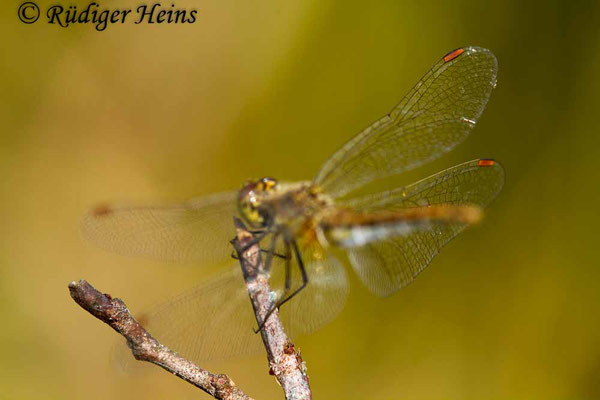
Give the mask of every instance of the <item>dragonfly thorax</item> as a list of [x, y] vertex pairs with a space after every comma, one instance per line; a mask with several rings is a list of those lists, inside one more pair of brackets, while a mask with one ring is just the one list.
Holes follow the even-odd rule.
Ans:
[[310, 182], [280, 183], [271, 178], [263, 178], [259, 181], [248, 183], [240, 191], [238, 197], [238, 208], [243, 219], [253, 228], [262, 228], [272, 226], [282, 227], [291, 234], [295, 234], [298, 230], [305, 229], [307, 224], [314, 219], [334, 203], [326, 194], [322, 193], [319, 187]]

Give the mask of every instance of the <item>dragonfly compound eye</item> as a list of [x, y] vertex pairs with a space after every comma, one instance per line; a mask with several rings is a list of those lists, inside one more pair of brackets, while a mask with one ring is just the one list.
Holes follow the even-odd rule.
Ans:
[[257, 182], [256, 187], [257, 190], [265, 191], [269, 191], [275, 188], [277, 184], [277, 180], [273, 178], [269, 177], [264, 177]]
[[257, 187], [260, 185], [260, 181], [246, 184], [240, 191], [238, 195], [238, 208], [241, 215], [244, 220], [253, 227], [261, 227], [264, 223], [264, 219], [262, 215], [259, 211], [259, 207], [261, 203], [258, 194], [262, 189]]

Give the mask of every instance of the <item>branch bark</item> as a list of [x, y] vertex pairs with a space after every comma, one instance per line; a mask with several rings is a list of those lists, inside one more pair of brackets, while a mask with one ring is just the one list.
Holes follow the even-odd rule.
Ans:
[[[287, 400], [308, 400], [312, 399], [305, 363], [301, 356], [287, 336], [279, 317], [278, 310], [274, 310], [265, 323], [260, 333], [266, 349], [271, 372], [276, 378], [283, 389]], [[245, 279], [246, 285], [256, 316], [257, 324], [261, 325], [274, 303], [268, 281], [268, 273], [265, 272], [260, 250], [258, 243], [248, 247], [254, 238], [239, 219], [235, 219], [236, 231], [236, 238], [233, 243], [237, 253]]]
[[160, 343], [147, 332], [138, 321], [134, 319], [122, 300], [100, 292], [84, 280], [69, 283], [70, 293], [75, 302], [94, 316], [107, 324], [127, 339], [127, 343], [136, 359], [153, 363], [199, 388], [215, 398], [222, 400], [253, 400], [243, 393], [227, 375], [221, 374], [213, 374], [195, 365]]
[[[71, 296], [81, 307], [125, 337], [134, 357], [139, 360], [153, 363], [199, 388], [215, 398], [225, 400], [253, 400], [243, 393], [227, 375], [210, 373], [180, 356], [153, 338], [131, 314], [122, 300], [100, 292], [84, 280], [68, 284]], [[312, 400], [305, 363], [301, 356], [287, 336], [279, 317], [278, 310], [273, 310], [260, 333], [267, 353], [271, 374], [275, 376], [284, 391], [287, 400]], [[268, 278], [262, 262], [261, 252], [258, 243], [248, 246], [254, 240], [254, 235], [248, 231], [240, 220], [235, 219], [236, 237], [233, 243], [239, 258], [249, 296], [254, 310], [259, 327], [274, 304]]]

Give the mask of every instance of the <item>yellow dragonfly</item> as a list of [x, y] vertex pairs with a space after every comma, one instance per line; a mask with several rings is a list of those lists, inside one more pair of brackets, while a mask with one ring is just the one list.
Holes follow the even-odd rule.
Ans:
[[[368, 183], [418, 167], [453, 149], [474, 128], [496, 84], [497, 60], [489, 50], [477, 47], [464, 47], [448, 53], [425, 74], [396, 107], [345, 144], [326, 161], [312, 181], [288, 183], [267, 177], [245, 184], [241, 190], [210, 195], [176, 205], [152, 207], [99, 207], [87, 214], [83, 221], [84, 236], [104, 248], [119, 253], [173, 261], [196, 261], [200, 266], [220, 263], [231, 255], [230, 240], [234, 235], [232, 217], [238, 215], [256, 232], [256, 240], [261, 242], [270, 279], [278, 290], [273, 293], [274, 308], [293, 298], [280, 312], [290, 334], [309, 333], [331, 321], [343, 307], [348, 289], [346, 273], [338, 258], [345, 257], [365, 286], [378, 296], [387, 296], [411, 282], [430, 262], [442, 247], [469, 225], [479, 221], [482, 209], [501, 191], [505, 175], [500, 164], [490, 159], [477, 159], [447, 169], [410, 185], [375, 194], [352, 195]], [[202, 285], [166, 303], [146, 316], [146, 324], [149, 331], [165, 344], [195, 361], [251, 354], [260, 349], [260, 341], [252, 332], [254, 318], [239, 266], [234, 265]]]

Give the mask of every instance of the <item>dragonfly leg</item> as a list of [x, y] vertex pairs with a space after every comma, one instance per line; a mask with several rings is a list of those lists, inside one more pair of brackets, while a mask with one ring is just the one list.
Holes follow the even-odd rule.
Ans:
[[[274, 252], [271, 254], [275, 257], [281, 258], [282, 259], [286, 259], [286, 256], [282, 254], [275, 252]], [[232, 250], [231, 258], [238, 260], [239, 258], [235, 250]], [[269, 250], [267, 249], [262, 249], [261, 247], [260, 251], [263, 253], [269, 253]]]
[[248, 232], [254, 235], [262, 233], [266, 230], [262, 229], [258, 229], [256, 230], [248, 230]]
[[275, 255], [275, 248], [280, 234], [281, 233], [276, 231], [271, 239], [271, 243], [268, 251], [267, 252], [266, 260], [264, 269], [266, 273], [269, 273], [274, 255]]
[[[270, 233], [270, 231], [268, 230], [264, 230], [257, 234], [247, 243], [240, 249], [240, 253], [243, 253], [253, 246], [260, 242], [266, 235]], [[235, 238], [229, 242], [233, 244], [237, 239]]]
[[[273, 252], [272, 255], [279, 258], [286, 260], [288, 259], [288, 255], [287, 257], [286, 255], [275, 252]], [[268, 250], [261, 249], [261, 251], [265, 252]]]
[[[260, 242], [266, 235], [269, 232], [265, 231], [260, 233], [262, 234], [257, 235], [241, 249], [240, 248], [240, 253], [243, 253], [253, 246]], [[234, 259], [238, 260], [239, 258], [237, 254], [237, 250], [234, 249], [232, 252], [231, 257]], [[229, 243], [234, 244], [237, 239], [233, 238]]]
[[[295, 240], [293, 240], [292, 245], [296, 259], [297, 259], [302, 278], [302, 284], [287, 297], [283, 296], [282, 300], [278, 301], [275, 308], [278, 308], [291, 299], [301, 291], [305, 288], [308, 283], [308, 278], [304, 264], [297, 244]], [[288, 284], [286, 281], [286, 285]]]
[[288, 241], [286, 244], [286, 253], [285, 274], [285, 280], [284, 293], [282, 297], [285, 297], [289, 292], [291, 288], [291, 254], [290, 245]]
[[[291, 257], [288, 257], [286, 263], [286, 275], [285, 290], [281, 300], [278, 301], [269, 311], [258, 328], [253, 332], [257, 333], [261, 331], [269, 317], [275, 309], [279, 309], [282, 305], [291, 299], [307, 286], [308, 282], [308, 278], [301, 255], [295, 240], [294, 239], [291, 243], [302, 276], [302, 284], [289, 295], [286, 294], [290, 291], [291, 281], [291, 269], [290, 264]], [[289, 253], [290, 244], [286, 241], [286, 253]]]
[[[267, 227], [268, 228], [264, 228], [256, 230], [248, 230], [248, 232], [255, 236], [255, 240], [258, 237], [262, 238], [263, 237], [270, 232], [269, 228]], [[233, 244], [237, 241], [237, 236], [228, 241], [230, 242], [229, 243]], [[251, 244], [247, 246], [250, 247], [258, 242], [254, 242]], [[260, 240], [261, 239], [257, 240], [260, 241]]]

